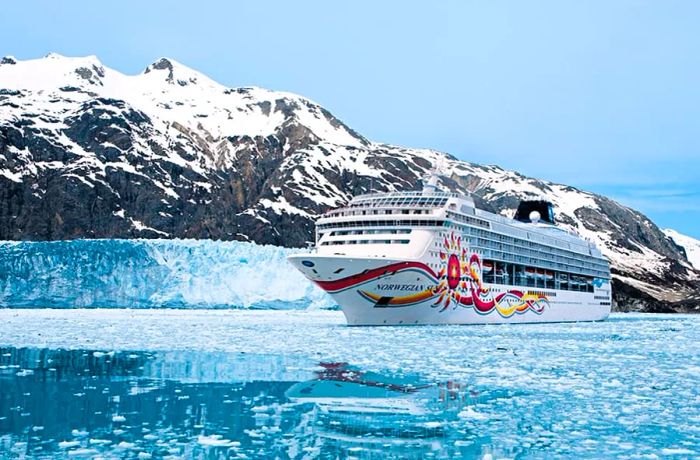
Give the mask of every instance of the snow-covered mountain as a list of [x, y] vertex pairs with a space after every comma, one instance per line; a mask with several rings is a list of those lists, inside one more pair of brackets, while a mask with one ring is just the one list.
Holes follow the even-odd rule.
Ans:
[[673, 240], [676, 244], [684, 249], [688, 260], [696, 270], [700, 270], [700, 240], [682, 234], [672, 229], [665, 229], [664, 233]]
[[415, 189], [422, 175], [439, 163], [444, 187], [473, 194], [479, 206], [509, 215], [522, 197], [546, 197], [554, 202], [560, 222], [597, 242], [614, 266], [616, 304], [621, 308], [656, 310], [695, 309], [700, 288], [700, 272], [690, 264], [685, 252], [645, 216], [607, 198], [570, 187], [528, 177], [493, 166], [484, 166], [460, 161], [447, 154], [431, 150], [406, 148], [369, 141], [317, 104], [298, 95], [255, 88], [228, 88], [170, 59], [159, 59], [138, 75], [128, 76], [103, 66], [96, 57], [71, 58], [51, 54], [42, 59], [19, 61], [8, 56], [0, 61], [0, 240], [55, 239], [86, 237], [207, 238], [300, 246], [312, 238], [314, 216], [346, 202], [352, 195], [373, 190]]

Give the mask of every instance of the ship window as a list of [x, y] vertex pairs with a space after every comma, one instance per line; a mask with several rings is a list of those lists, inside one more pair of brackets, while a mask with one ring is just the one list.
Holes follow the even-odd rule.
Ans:
[[482, 275], [484, 282], [489, 283], [494, 283], [495, 279], [494, 274], [494, 265], [493, 261], [489, 260], [484, 260], [482, 263]]
[[[495, 283], [503, 282], [506, 283], [511, 278], [513, 285], [554, 289], [567, 290], [579, 292], [587, 292], [591, 293], [595, 291], [594, 283], [594, 277], [587, 275], [573, 274], [561, 271], [504, 263], [496, 261], [485, 260], [482, 265], [482, 271], [485, 282], [491, 282], [492, 278]], [[605, 271], [600, 275], [605, 276]]]

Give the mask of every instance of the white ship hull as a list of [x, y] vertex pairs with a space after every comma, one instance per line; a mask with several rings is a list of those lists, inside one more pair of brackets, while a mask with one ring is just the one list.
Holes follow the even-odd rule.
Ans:
[[317, 220], [315, 249], [312, 253], [289, 256], [290, 262], [308, 278], [331, 295], [343, 311], [349, 325], [487, 324], [492, 323], [521, 323], [595, 321], [607, 318], [611, 308], [610, 265], [593, 243], [555, 224], [552, 204], [542, 200], [525, 200], [520, 203], [513, 219], [476, 208], [472, 197], [436, 190], [434, 174], [422, 191], [379, 193], [354, 197], [345, 207], [330, 211]]
[[445, 270], [434, 270], [421, 261], [380, 258], [364, 258], [310, 253], [290, 256], [289, 261], [311, 280], [328, 292], [341, 308], [349, 325], [413, 325], [436, 324], [490, 324], [595, 321], [607, 319], [611, 309], [609, 279], [597, 280], [592, 293], [541, 287], [482, 283], [481, 262], [475, 254], [461, 258], [458, 278], [448, 279]]

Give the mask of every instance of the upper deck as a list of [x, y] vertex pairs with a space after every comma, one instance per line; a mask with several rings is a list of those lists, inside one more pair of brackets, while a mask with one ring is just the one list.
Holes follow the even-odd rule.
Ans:
[[537, 222], [523, 222], [476, 208], [471, 197], [432, 188], [421, 191], [380, 193], [356, 196], [344, 207], [327, 212], [317, 222], [317, 248], [324, 253], [353, 256], [410, 258], [416, 259], [433, 249], [435, 236], [444, 235], [447, 231], [461, 234], [472, 250], [485, 258], [580, 273], [592, 276], [609, 276], [608, 264], [595, 244], [566, 229], [549, 223]]
[[467, 205], [473, 207], [474, 203], [472, 198], [455, 193], [436, 190], [437, 191], [417, 191], [380, 193], [359, 195], [353, 198], [346, 206], [332, 210], [322, 215], [317, 223], [321, 223], [330, 218], [363, 215], [370, 215], [393, 214], [385, 212], [397, 209], [406, 210], [401, 214], [423, 214], [427, 213], [414, 211], [427, 211], [445, 208], [449, 200], [460, 201]]
[[[443, 226], [445, 219], [453, 220], [500, 233], [514, 235], [525, 239], [542, 242], [588, 254], [599, 251], [592, 242], [582, 239], [578, 234], [558, 226], [546, 223], [524, 223], [496, 214], [476, 208], [472, 198], [461, 194], [437, 190], [381, 193], [359, 195], [353, 198], [346, 206], [332, 210], [322, 215], [316, 222], [318, 231], [333, 228], [360, 226], [392, 226], [404, 226], [413, 223], [417, 226]], [[364, 216], [360, 221], [356, 216]]]

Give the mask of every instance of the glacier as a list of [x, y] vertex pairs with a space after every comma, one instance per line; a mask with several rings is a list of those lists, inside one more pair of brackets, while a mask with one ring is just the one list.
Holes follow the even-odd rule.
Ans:
[[45, 307], [54, 308], [233, 308], [274, 309], [335, 308], [334, 302], [321, 290], [307, 280], [287, 263], [286, 255], [300, 250], [243, 242], [226, 242], [206, 240], [73, 240], [48, 242], [0, 242], [0, 307], [27, 308]]

